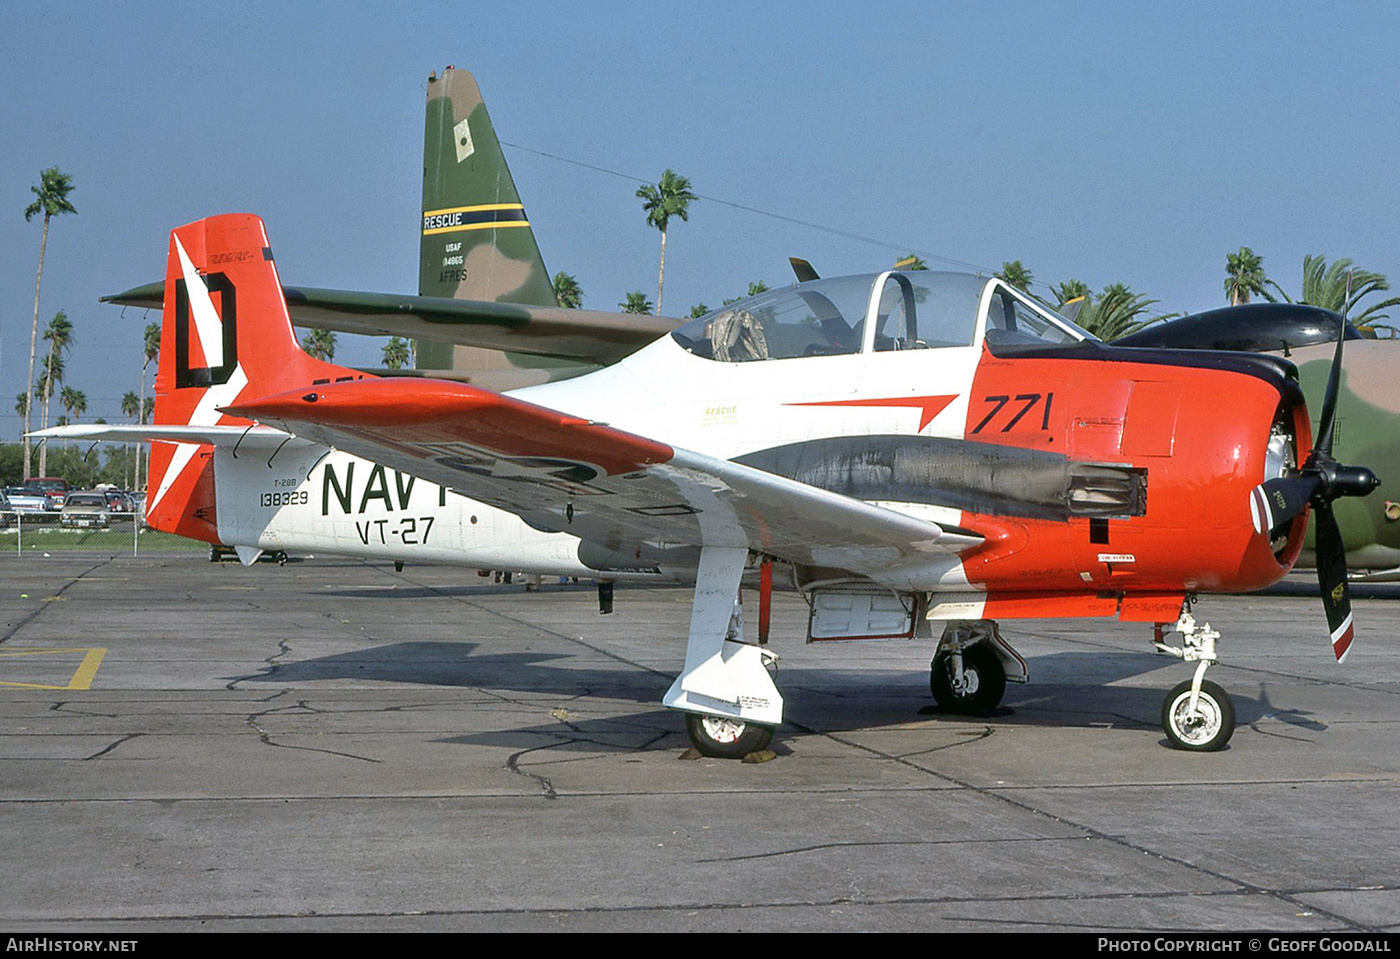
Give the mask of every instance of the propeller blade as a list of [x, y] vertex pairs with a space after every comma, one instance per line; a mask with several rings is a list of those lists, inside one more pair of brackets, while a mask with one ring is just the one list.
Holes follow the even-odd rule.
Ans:
[[1345, 303], [1350, 300], [1351, 280], [1351, 272], [1347, 273], [1346, 299], [1344, 301], [1343, 311], [1338, 317], [1338, 336], [1332, 365], [1329, 372], [1329, 376], [1313, 452], [1313, 456], [1329, 457], [1332, 449], [1335, 415], [1342, 367], [1343, 347], [1346, 338], [1347, 324], [1345, 318]]
[[1250, 496], [1251, 515], [1256, 533], [1265, 533], [1284, 525], [1302, 512], [1317, 489], [1320, 481], [1315, 474], [1298, 475], [1272, 478], [1255, 487]]
[[1354, 631], [1343, 541], [1330, 504], [1326, 503], [1314, 509], [1316, 560], [1320, 587], [1335, 657], [1341, 663], [1348, 653], [1354, 637]]

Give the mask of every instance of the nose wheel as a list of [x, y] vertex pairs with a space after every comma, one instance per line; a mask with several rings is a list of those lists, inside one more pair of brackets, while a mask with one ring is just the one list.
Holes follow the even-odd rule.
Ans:
[[1207, 624], [1198, 625], [1189, 611], [1184, 611], [1171, 629], [1182, 634], [1182, 647], [1170, 646], [1161, 640], [1163, 626], [1159, 626], [1158, 637], [1153, 643], [1158, 650], [1197, 664], [1193, 678], [1180, 683], [1170, 691], [1163, 703], [1161, 713], [1161, 726], [1173, 748], [1194, 751], [1218, 751], [1226, 745], [1234, 732], [1236, 723], [1234, 708], [1229, 696], [1218, 684], [1204, 679], [1206, 668], [1217, 661], [1214, 645], [1220, 634]]
[[1194, 681], [1186, 680], [1174, 687], [1163, 702], [1161, 714], [1161, 726], [1174, 748], [1193, 751], [1215, 751], [1225, 747], [1234, 732], [1236, 721], [1233, 705], [1228, 695], [1219, 685], [1209, 681], [1201, 681], [1199, 691], [1193, 691]]

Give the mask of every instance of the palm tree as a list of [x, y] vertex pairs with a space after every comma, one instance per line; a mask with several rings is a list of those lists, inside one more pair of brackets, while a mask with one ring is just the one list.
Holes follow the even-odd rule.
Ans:
[[1251, 295], [1258, 295], [1271, 302], [1276, 302], [1275, 297], [1267, 290], [1268, 285], [1278, 286], [1266, 277], [1262, 264], [1262, 258], [1247, 247], [1241, 247], [1238, 253], [1227, 254], [1226, 275], [1224, 289], [1230, 306], [1247, 304], [1250, 300]]
[[310, 355], [324, 361], [333, 361], [336, 341], [336, 335], [333, 331], [321, 329], [314, 329], [303, 338], [300, 345]]
[[1378, 321], [1387, 319], [1388, 315], [1380, 311], [1400, 304], [1400, 297], [1394, 297], [1369, 305], [1362, 313], [1354, 314], [1360, 300], [1369, 295], [1391, 289], [1384, 274], [1352, 268], [1352, 260], [1345, 258], [1334, 261], [1329, 268], [1324, 257], [1309, 255], [1304, 257], [1303, 268], [1302, 294], [1298, 302], [1320, 307], [1341, 313], [1358, 327], [1386, 326]]
[[690, 181], [685, 177], [676, 174], [669, 167], [656, 185], [648, 184], [638, 189], [635, 195], [644, 200], [643, 208], [647, 215], [647, 223], [661, 231], [660, 265], [658, 276], [658, 296], [655, 306], [659, 315], [661, 309], [668, 221], [672, 215], [688, 222], [688, 205], [697, 198], [690, 190]]
[[[61, 356], [54, 356], [51, 352], [47, 359], [44, 369], [40, 371], [34, 386], [34, 395], [39, 399], [40, 413], [40, 429], [47, 428], [49, 421], [49, 401], [53, 396], [58, 384], [62, 382], [64, 374], [64, 364]], [[42, 440], [39, 449], [39, 463], [37, 475], [42, 476], [47, 475], [46, 462], [47, 440]]]
[[1165, 317], [1138, 319], [1150, 306], [1158, 301], [1132, 292], [1125, 284], [1116, 283], [1106, 286], [1097, 298], [1089, 300], [1081, 310], [1076, 319], [1077, 324], [1107, 342], [1136, 331], [1149, 324]]
[[410, 359], [411, 353], [408, 341], [394, 335], [383, 348], [382, 353], [383, 361], [386, 367], [391, 370], [398, 370], [403, 368]]
[[[50, 322], [42, 337], [49, 343], [44, 380], [47, 386], [42, 411], [42, 421], [47, 427], [48, 415], [48, 399], [52, 395], [54, 386], [63, 379], [63, 354], [71, 345], [74, 339], [72, 323], [68, 320], [65, 312], [59, 311]], [[39, 475], [47, 476], [47, 443], [41, 444]]]
[[691, 318], [698, 318], [710, 312], [710, 308], [705, 303], [701, 302], [692, 306], [688, 315]]
[[[142, 425], [146, 422], [146, 376], [149, 365], [158, 359], [160, 350], [161, 328], [160, 324], [154, 322], [147, 325], [143, 332], [143, 359], [141, 375], [141, 388], [137, 414]], [[142, 461], [145, 444], [138, 443], [135, 481], [133, 488], [138, 489], [142, 488]]]
[[626, 293], [626, 299], [618, 305], [624, 312], [638, 314], [651, 314], [653, 305], [640, 290]]
[[750, 282], [746, 293], [738, 297], [731, 298], [723, 300], [723, 305], [727, 306], [740, 300], [757, 295], [770, 290], [770, 288], [765, 282], [761, 281]]
[[69, 386], [64, 386], [60, 393], [60, 402], [69, 418], [69, 422], [74, 422], [87, 411], [87, 402], [85, 392]]
[[[134, 423], [141, 409], [141, 397], [134, 391], [127, 391], [121, 399], [120, 408], [121, 414]], [[127, 489], [135, 488], [131, 485], [131, 471], [130, 444], [125, 444], [124, 449], [124, 455], [123, 459], [125, 472], [124, 480]], [[138, 452], [141, 444], [137, 444]]]
[[[39, 213], [43, 213], [43, 227], [36, 279], [35, 299], [29, 356], [29, 364], [26, 383], [33, 384], [37, 341], [40, 294], [43, 267], [50, 221], [53, 216], [77, 212], [67, 196], [74, 188], [70, 177], [55, 167], [41, 171], [40, 185], [30, 188], [37, 198], [23, 211], [27, 222]], [[31, 445], [27, 435], [31, 427], [29, 411], [26, 405], [23, 430], [26, 435], [24, 441], [24, 476], [31, 476]]]
[[928, 267], [926, 261], [914, 254], [910, 253], [896, 261], [894, 268], [899, 270], [910, 271], [927, 271]]
[[552, 283], [554, 295], [559, 306], [566, 308], [576, 309], [581, 307], [583, 292], [576, 278], [568, 273], [560, 271], [553, 278]]
[[1058, 285], [1052, 285], [1049, 290], [1056, 299], [1056, 310], [1070, 301], [1081, 298], [1088, 298], [1091, 292], [1087, 284], [1078, 279], [1071, 278]]
[[996, 275], [1012, 287], [1028, 294], [1033, 281], [1033, 273], [1022, 265], [1021, 261], [1016, 260], [1002, 263], [1002, 269]]

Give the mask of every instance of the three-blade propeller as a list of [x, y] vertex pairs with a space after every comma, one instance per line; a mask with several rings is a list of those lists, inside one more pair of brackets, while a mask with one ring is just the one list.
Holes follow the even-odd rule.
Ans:
[[1316, 562], [1320, 588], [1336, 659], [1340, 662], [1348, 652], [1354, 636], [1344, 543], [1330, 504], [1341, 496], [1366, 496], [1381, 482], [1369, 468], [1341, 465], [1332, 455], [1332, 448], [1346, 326], [1344, 317], [1339, 317], [1339, 331], [1314, 447], [1301, 467], [1283, 476], [1269, 479], [1253, 490], [1250, 505], [1256, 531], [1266, 532], [1283, 526], [1311, 505], [1314, 517]]

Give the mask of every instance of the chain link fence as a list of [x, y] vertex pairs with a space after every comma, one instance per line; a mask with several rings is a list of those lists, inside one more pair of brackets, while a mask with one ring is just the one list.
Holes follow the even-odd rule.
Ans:
[[135, 554], [175, 552], [210, 555], [208, 543], [158, 531], [145, 526], [140, 513], [112, 512], [104, 519], [63, 518], [60, 513], [0, 510], [0, 555], [37, 555], [74, 551]]

